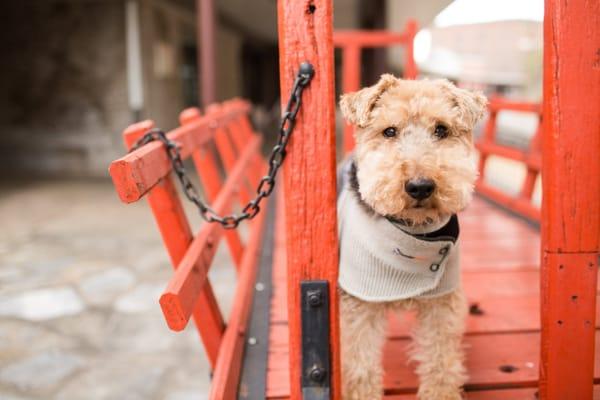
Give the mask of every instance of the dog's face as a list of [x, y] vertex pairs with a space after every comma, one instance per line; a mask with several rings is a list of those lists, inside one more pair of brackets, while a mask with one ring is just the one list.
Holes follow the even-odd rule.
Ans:
[[477, 173], [473, 147], [472, 129], [485, 110], [486, 100], [483, 95], [458, 88], [446, 80], [418, 81], [401, 80], [389, 75], [383, 75], [377, 84], [354, 93], [343, 95], [340, 102], [342, 112], [347, 121], [354, 126], [356, 143], [355, 158], [360, 195], [365, 202], [379, 214], [404, 220], [411, 224], [432, 223], [463, 209], [470, 201]]

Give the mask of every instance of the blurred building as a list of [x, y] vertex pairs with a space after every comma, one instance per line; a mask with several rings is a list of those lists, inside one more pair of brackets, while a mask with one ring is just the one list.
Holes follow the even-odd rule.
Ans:
[[422, 53], [417, 52], [417, 62], [422, 73], [432, 76], [446, 77], [467, 86], [484, 88], [488, 91], [510, 96], [539, 100], [541, 94], [542, 72], [542, 23], [534, 21], [498, 21], [493, 22], [442, 27], [433, 26], [420, 32], [416, 40], [417, 46]]
[[[120, 131], [136, 120], [152, 117], [163, 130], [176, 127], [178, 114], [185, 107], [201, 104], [198, 87], [198, 15], [195, 3], [204, 0], [24, 0], [0, 3], [2, 66], [0, 77], [0, 176], [91, 176], [106, 177], [108, 163], [123, 153]], [[265, 126], [278, 118], [279, 93], [276, 0], [213, 0], [215, 4], [215, 40], [216, 100], [222, 100], [236, 96], [248, 97], [256, 106], [256, 114]], [[416, 18], [421, 27], [427, 27], [452, 0], [409, 1], [387, 0], [334, 0], [334, 29], [388, 29], [402, 31], [408, 18]], [[470, 64], [469, 73], [453, 77], [464, 82], [477, 82], [491, 70], [488, 57], [503, 63], [514, 57], [500, 48], [514, 46], [516, 38], [502, 34], [503, 27], [490, 31], [490, 44], [495, 40], [505, 41], [502, 45], [490, 45], [486, 50], [477, 48], [481, 35], [476, 26], [443, 30], [430, 29], [434, 48], [460, 44], [467, 56], [481, 53], [479, 59], [466, 57], [462, 65]], [[363, 84], [372, 84], [383, 71], [402, 73], [403, 58], [401, 50], [366, 49], [363, 54]], [[513, 80], [524, 79], [501, 66], [497, 70]], [[422, 66], [430, 74], [446, 74], [431, 67], [427, 63]], [[536, 31], [523, 24], [514, 26], [521, 31]], [[340, 54], [336, 51], [336, 69], [340, 67]], [[511, 86], [506, 80], [494, 84]]]

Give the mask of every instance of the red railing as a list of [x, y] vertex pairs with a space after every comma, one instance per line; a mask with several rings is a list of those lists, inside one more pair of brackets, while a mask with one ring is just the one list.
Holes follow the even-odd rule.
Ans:
[[[265, 217], [265, 213], [260, 213], [249, 223], [250, 229], [249, 239], [244, 244], [237, 230], [226, 230], [219, 224], [203, 224], [198, 233], [193, 235], [171, 176], [171, 164], [162, 143], [152, 142], [113, 162], [110, 167], [110, 173], [119, 196], [123, 202], [129, 203], [147, 197], [175, 271], [160, 299], [160, 304], [168, 326], [175, 331], [181, 331], [192, 317], [200, 335], [213, 371], [210, 399], [235, 399], [240, 372], [244, 337], [250, 308]], [[181, 126], [167, 134], [169, 139], [179, 144], [182, 158], [192, 158], [199, 175], [206, 197], [219, 214], [230, 213], [236, 199], [244, 204], [251, 197], [250, 184], [256, 183], [267, 166], [259, 154], [261, 138], [253, 132], [247, 116], [250, 105], [242, 100], [233, 100], [209, 109], [203, 117], [197, 108], [186, 109], [180, 116]], [[238, 277], [233, 306], [228, 322], [225, 324], [207, 275], [220, 239], [225, 236]], [[155, 124], [151, 120], [132, 125], [124, 131], [124, 137], [127, 149]], [[225, 169], [225, 179], [221, 178], [217, 156]]]
[[[536, 221], [540, 221], [540, 208], [531, 202], [536, 181], [541, 169], [541, 134], [542, 128], [541, 119], [542, 117], [540, 103], [516, 102], [498, 97], [491, 97], [488, 108], [489, 116], [483, 134], [476, 144], [480, 154], [479, 163], [479, 178], [476, 184], [476, 189], [479, 193], [527, 218]], [[497, 124], [498, 114], [503, 111], [511, 111], [536, 114], [538, 118], [538, 125], [535, 133], [531, 140], [527, 150], [523, 150], [497, 143]], [[493, 155], [524, 163], [526, 167], [526, 175], [516, 198], [492, 186], [486, 182], [485, 168], [489, 155]]]
[[[366, 48], [381, 47], [404, 46], [405, 52], [404, 78], [409, 79], [415, 79], [418, 73], [416, 64], [414, 60], [413, 47], [414, 38], [418, 30], [417, 22], [410, 19], [407, 23], [403, 32], [354, 30], [339, 30], [334, 32], [333, 37], [334, 46], [342, 49], [342, 89], [343, 93], [353, 92], [359, 90], [361, 85], [361, 49]], [[344, 130], [344, 153], [350, 152], [354, 146], [353, 129], [351, 125], [346, 124]]]

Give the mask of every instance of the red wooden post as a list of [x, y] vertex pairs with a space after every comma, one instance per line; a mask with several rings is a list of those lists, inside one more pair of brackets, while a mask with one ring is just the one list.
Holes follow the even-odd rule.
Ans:
[[290, 376], [291, 399], [301, 399], [301, 365], [300, 282], [306, 280], [327, 280], [329, 284], [330, 301], [331, 377], [332, 384], [331, 393], [333, 399], [340, 399], [339, 327], [337, 285], [338, 257], [337, 253], [335, 152], [333, 51], [332, 30], [332, 0], [278, 0], [281, 92], [282, 106], [286, 104], [292, 84], [300, 64], [305, 61], [312, 63], [316, 73], [308, 88], [304, 93], [297, 124], [290, 141], [288, 154], [284, 164], [288, 276], [288, 299], [290, 342]]
[[[414, 38], [418, 29], [418, 25], [415, 20], [411, 19], [407, 23], [404, 32], [401, 33], [383, 30], [368, 31], [364, 30], [344, 30], [336, 31], [333, 38], [335, 46], [342, 48], [342, 93], [348, 93], [360, 90], [361, 80], [361, 50], [366, 47], [388, 47], [402, 45], [405, 47], [405, 58], [404, 73], [403, 77], [406, 79], [416, 79], [418, 72], [414, 57]], [[353, 129], [351, 125], [345, 123], [344, 127], [343, 144], [344, 153], [347, 154], [353, 150], [355, 144], [353, 134]]]
[[405, 46], [405, 57], [404, 78], [407, 79], [416, 79], [418, 74], [417, 67], [414, 58], [414, 39], [417, 33], [418, 25], [416, 21], [411, 19], [407, 22], [404, 34], [406, 35]]
[[575, 399], [581, 400], [592, 399], [595, 346], [594, 341], [597, 274], [600, 242], [600, 1], [546, 0], [544, 29], [544, 118], [543, 157], [542, 280], [542, 314], [540, 390], [541, 398], [550, 400]]
[[[348, 93], [356, 91], [360, 89], [361, 73], [360, 59], [361, 53], [361, 49], [356, 43], [350, 43], [342, 47], [342, 77], [343, 81], [342, 86], [343, 93]], [[351, 152], [355, 145], [353, 134], [354, 128], [349, 124], [345, 122], [343, 141], [344, 154], [347, 154]]]

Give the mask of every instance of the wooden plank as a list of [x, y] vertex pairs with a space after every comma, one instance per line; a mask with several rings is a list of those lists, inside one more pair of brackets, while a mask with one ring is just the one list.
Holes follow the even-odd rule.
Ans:
[[331, 399], [340, 399], [339, 333], [337, 282], [338, 259], [337, 255], [336, 202], [334, 73], [333, 68], [332, 15], [332, 0], [297, 1], [293, 0], [278, 0], [278, 16], [281, 93], [282, 108], [285, 107], [296, 74], [301, 63], [307, 61], [314, 66], [315, 76], [303, 96], [298, 121], [289, 145], [289, 150], [284, 165], [287, 228], [288, 298], [290, 333], [290, 373], [292, 398], [301, 399], [300, 378], [304, 372], [301, 367], [300, 283], [305, 280], [328, 280], [330, 289], [331, 389]]
[[542, 248], [544, 252], [542, 268], [542, 338], [540, 394], [542, 399], [592, 399], [592, 378], [594, 374], [596, 285], [600, 246], [600, 141], [600, 51], [600, 1], [575, 2], [564, 0], [546, 0], [545, 5], [544, 36], [544, 131], [542, 146], [544, 156], [543, 173], [544, 180], [543, 189]]
[[405, 32], [400, 33], [386, 30], [336, 30], [333, 35], [333, 42], [336, 47], [342, 47], [350, 45], [361, 47], [389, 47], [389, 46], [406, 44], [412, 38]]
[[[475, 391], [467, 392], [465, 395], [466, 400], [538, 400], [537, 394], [538, 390], [537, 388], [524, 388], [522, 389], [489, 390], [481, 391]], [[384, 400], [417, 400], [416, 395], [412, 394], [406, 394], [404, 395], [390, 395], [384, 396]]]
[[[361, 75], [361, 48], [352, 41], [342, 48], [342, 89], [344, 93], [349, 93], [354, 92], [360, 89]], [[354, 134], [354, 128], [351, 124], [344, 122], [343, 144], [344, 154], [349, 154], [353, 149], [355, 145]]]
[[541, 114], [542, 110], [542, 105], [537, 102], [529, 102], [517, 101], [497, 96], [493, 96], [489, 101], [488, 108], [493, 111], [513, 111], [530, 113]]
[[532, 220], [537, 221], [541, 221], [541, 211], [535, 206], [532, 203], [521, 198], [516, 198], [506, 194], [503, 192], [480, 181], [476, 185], [477, 192], [484, 196], [489, 198], [494, 201]]
[[[222, 180], [219, 173], [216, 159], [211, 147], [206, 144], [192, 152], [192, 158], [204, 190], [207, 201], [211, 204], [215, 201], [222, 186]], [[225, 234], [230, 253], [236, 267], [239, 271], [243, 251], [243, 245], [237, 230], [226, 230]], [[189, 108], [180, 113], [180, 124], [184, 125], [192, 123], [200, 118], [200, 110], [196, 108]], [[226, 211], [231, 211], [231, 208]]]
[[[185, 328], [202, 287], [206, 279], [209, 267], [217, 248], [218, 242], [224, 230], [220, 224], [205, 224], [189, 246], [176, 271], [160, 299], [161, 308], [169, 327], [175, 331], [179, 331]], [[244, 154], [240, 158], [236, 166], [232, 171], [213, 205], [215, 211], [220, 214], [229, 209], [236, 188], [253, 155], [259, 150], [261, 141], [260, 137], [255, 137], [253, 141], [249, 143]]]
[[[138, 200], [171, 171], [171, 165], [163, 145], [154, 141], [119, 159], [112, 162], [109, 169], [113, 182], [121, 201], [128, 203], [134, 202]], [[249, 104], [241, 100], [230, 103], [226, 113], [221, 113], [216, 121], [203, 118], [169, 132], [166, 136], [179, 144], [182, 159], [189, 157], [194, 149], [198, 148], [208, 141], [212, 136], [211, 124], [222, 125], [242, 114], [247, 113], [249, 109]]]
[[[162, 239], [169, 255], [172, 265], [176, 269], [179, 264], [192, 240], [192, 233], [171, 177], [164, 177], [148, 194], [147, 199], [160, 231]], [[207, 279], [203, 286], [198, 300], [192, 310], [193, 320], [203, 342], [211, 367], [215, 366], [222, 335], [224, 331], [224, 322], [211, 286]], [[153, 128], [153, 124], [150, 120], [142, 123], [132, 125], [123, 134], [127, 149], [149, 129]]]
[[475, 147], [482, 153], [489, 155], [495, 155], [524, 163], [534, 170], [541, 170], [541, 156], [538, 154], [532, 154], [528, 151], [523, 150], [495, 143], [495, 142], [480, 141], [475, 144]]
[[587, 2], [568, 2], [564, 0], [551, 0], [546, 2], [544, 29], [544, 119], [543, 151], [545, 157], [543, 195], [545, 207], [543, 231], [545, 238], [544, 249], [548, 251], [579, 252], [598, 252], [600, 239], [600, 160], [597, 153], [600, 148], [600, 73], [600, 56], [598, 50], [600, 39], [600, 5], [597, 1]]

